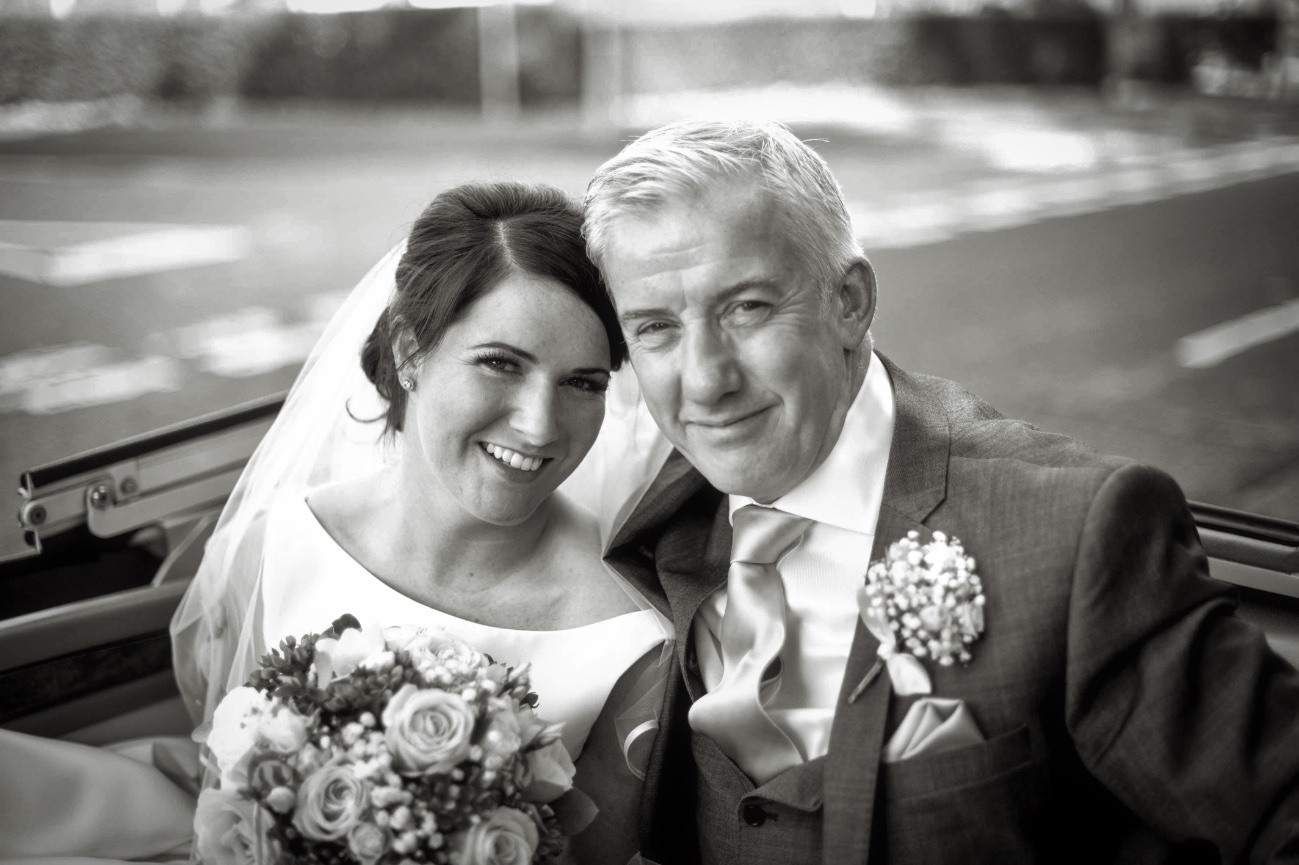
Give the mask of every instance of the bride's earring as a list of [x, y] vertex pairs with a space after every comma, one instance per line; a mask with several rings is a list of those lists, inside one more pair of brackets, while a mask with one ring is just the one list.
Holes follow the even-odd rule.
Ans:
[[413, 391], [415, 387], [415, 383], [411, 378], [403, 376], [399, 379], [399, 383], [402, 388], [407, 391]]

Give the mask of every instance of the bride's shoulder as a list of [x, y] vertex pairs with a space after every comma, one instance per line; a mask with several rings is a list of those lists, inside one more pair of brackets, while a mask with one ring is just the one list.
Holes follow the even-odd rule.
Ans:
[[329, 536], [346, 549], [354, 547], [360, 538], [365, 536], [368, 528], [376, 519], [379, 508], [376, 500], [374, 478], [362, 477], [337, 482], [314, 488], [305, 495], [305, 505], [310, 514]]

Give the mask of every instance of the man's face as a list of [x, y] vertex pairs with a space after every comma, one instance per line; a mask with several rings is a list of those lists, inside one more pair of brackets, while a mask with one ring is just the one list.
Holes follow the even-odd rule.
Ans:
[[733, 182], [696, 199], [668, 202], [649, 212], [624, 215], [611, 224], [605, 276], [613, 294], [634, 367], [650, 411], [671, 442], [720, 490], [768, 502], [791, 490], [820, 464], [834, 446], [855, 392], [852, 351], [860, 347], [874, 310], [874, 282], [867, 264], [853, 265], [834, 288], [829, 304], [823, 306], [820, 293], [799, 264], [764, 194], [750, 182]]

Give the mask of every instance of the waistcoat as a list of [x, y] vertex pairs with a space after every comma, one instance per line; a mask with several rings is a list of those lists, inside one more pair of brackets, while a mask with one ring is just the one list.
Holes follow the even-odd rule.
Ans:
[[[696, 766], [696, 825], [702, 865], [820, 865], [822, 858], [823, 757], [789, 768], [759, 788], [707, 735], [691, 730], [691, 748]], [[696, 664], [691, 663], [685, 680], [692, 701], [704, 692]]]

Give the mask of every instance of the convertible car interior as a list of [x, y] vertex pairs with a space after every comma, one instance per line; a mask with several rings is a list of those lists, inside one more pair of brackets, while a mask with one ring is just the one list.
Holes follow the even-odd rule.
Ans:
[[[18, 518], [30, 551], [0, 562], [0, 727], [96, 745], [151, 734], [187, 734], [191, 728], [172, 676], [168, 623], [200, 560], [221, 509], [246, 463], [284, 402], [280, 395], [26, 471], [21, 478]], [[1241, 615], [1263, 628], [1275, 650], [1299, 667], [1299, 524], [1193, 502], [1191, 506], [1210, 562], [1211, 575], [1238, 588]]]

